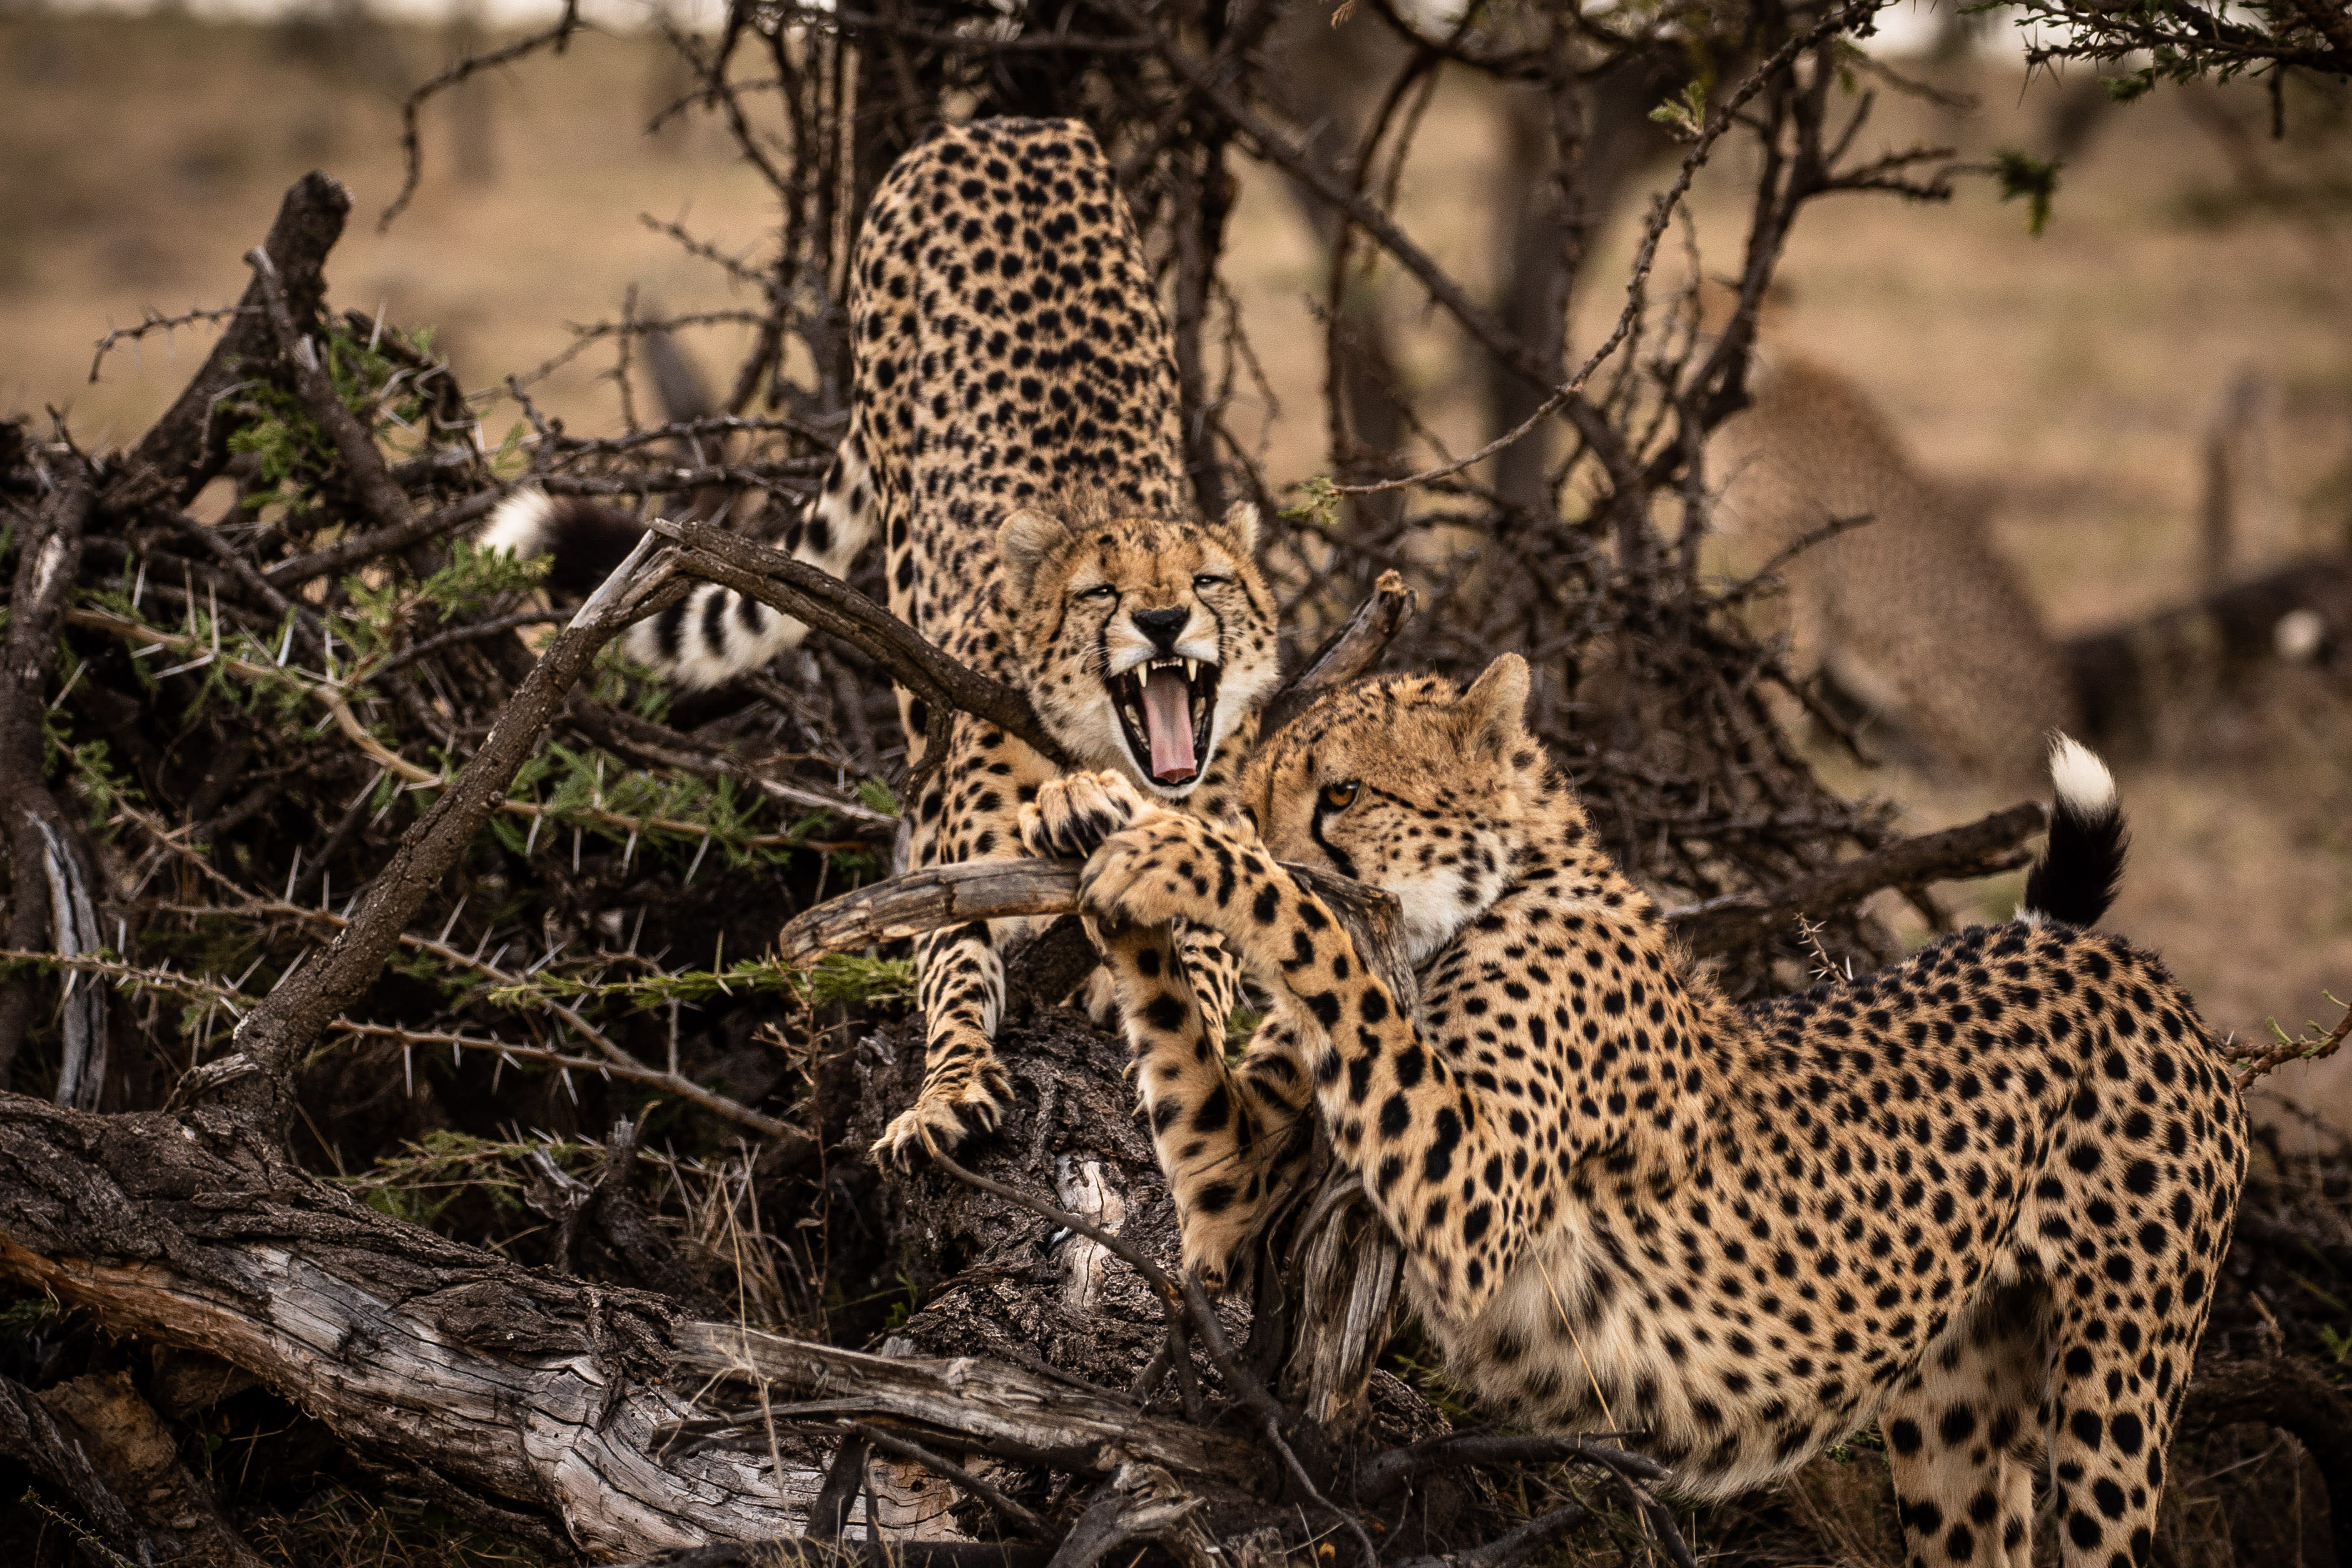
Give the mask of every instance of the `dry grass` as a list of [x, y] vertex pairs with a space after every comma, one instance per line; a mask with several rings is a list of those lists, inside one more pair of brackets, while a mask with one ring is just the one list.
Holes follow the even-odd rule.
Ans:
[[[541, 363], [569, 342], [563, 324], [614, 314], [631, 284], [679, 310], [729, 304], [724, 281], [636, 222], [639, 212], [677, 219], [737, 251], [761, 244], [766, 198], [706, 125], [646, 139], [640, 129], [670, 79], [645, 39], [594, 36], [491, 82], [494, 179], [467, 184], [451, 174], [449, 110], [428, 116], [428, 176], [415, 206], [385, 236], [373, 219], [397, 186], [396, 92], [448, 57], [447, 37], [393, 29], [350, 47], [283, 28], [145, 19], [13, 17], [0, 32], [0, 412], [61, 405], [84, 440], [131, 437], [180, 386], [205, 334], [111, 357], [100, 384], [86, 384], [91, 342], [109, 325], [233, 297], [282, 188], [305, 167], [324, 166], [353, 189], [355, 221], [330, 271], [337, 302], [436, 326], [471, 385]], [[2265, 381], [2264, 471], [2248, 507], [2246, 563], [2344, 541], [2352, 514], [2352, 295], [2340, 228], [2274, 216], [2213, 225], [2192, 216], [2232, 169], [2177, 91], [2107, 115], [2066, 174], [2051, 230], [2039, 239], [1979, 182], [1946, 207], [1849, 196], [1811, 213], [1791, 244], [1773, 340], [1844, 370], [1885, 405], [1928, 468], [1999, 494], [1998, 532], [2061, 628], [2077, 628], [2162, 603], [2198, 587], [2199, 437], [2227, 385], [2248, 368]], [[2123, 780], [2140, 845], [2114, 926], [2168, 956], [2223, 1031], [2324, 1013], [2321, 989], [2352, 986], [2352, 793], [2343, 695], [2317, 681], [2286, 685], [2194, 723]], [[1318, 258], [1284, 189], [1250, 178], [1237, 215], [1233, 271], [1276, 402], [1262, 408], [1271, 474], [1290, 482], [1322, 468]], [[1494, 105], [1459, 84], [1438, 93], [1402, 187], [1407, 225], [1475, 282], [1509, 192], [1496, 179]], [[2039, 148], [2059, 85], [1982, 63], [1938, 78], [1980, 95], [1972, 116], [1885, 93], [1870, 135], [1889, 144], [1949, 140], [1973, 158], [2007, 144]], [[1404, 374], [1435, 397], [1446, 440], [1475, 437], [1476, 388], [1448, 331], [1391, 281]], [[1926, 829], [2000, 804], [1961, 785], [1891, 772], [1845, 781], [1895, 795]], [[618, 410], [592, 357], [556, 377], [547, 401], [578, 432], [614, 429]], [[1728, 166], [1703, 181], [1696, 216], [1709, 272], [1731, 269], [1740, 170]], [[1589, 331], [1612, 311], [1633, 214], [1612, 226], [1578, 314]], [[2281, 1073], [2281, 1088], [2321, 1098], [2352, 1121], [2352, 1065], [2326, 1083]], [[2014, 887], [1979, 889], [1981, 912], [2005, 914]], [[733, 344], [710, 340], [704, 363], [730, 363]]]

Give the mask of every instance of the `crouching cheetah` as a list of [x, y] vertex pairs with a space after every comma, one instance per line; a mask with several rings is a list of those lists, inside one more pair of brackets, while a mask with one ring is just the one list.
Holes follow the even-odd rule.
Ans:
[[[1276, 671], [1275, 606], [1253, 559], [1257, 511], [1242, 504], [1217, 521], [1188, 518], [1176, 376], [1170, 338], [1128, 209], [1092, 134], [1077, 121], [1002, 119], [941, 130], [898, 160], [872, 196], [853, 258], [850, 308], [854, 363], [852, 421], [814, 503], [787, 538], [797, 557], [842, 575], [875, 533], [884, 534], [890, 610], [968, 666], [1025, 690], [1049, 732], [1087, 768], [1110, 770], [1157, 803], [1213, 815], [1224, 811]], [[918, 944], [927, 1066], [918, 1102], [894, 1121], [875, 1152], [901, 1162], [996, 1125], [1010, 1085], [991, 1047], [1003, 999], [1002, 944], [1030, 935], [1029, 921], [947, 927]], [[1055, 820], [1029, 813], [1032, 841], [1024, 847], [1020, 814], [1058, 769], [1020, 739], [960, 713], [936, 766], [921, 754], [929, 715], [902, 690], [899, 705], [911, 763], [927, 779], [913, 809], [912, 861], [919, 866], [1055, 852]], [[707, 585], [667, 615], [635, 628], [631, 650], [691, 685], [712, 685], [797, 643], [802, 627], [730, 591]], [[566, 565], [566, 552], [625, 550], [637, 531], [584, 509], [527, 492], [485, 528], [482, 543], [528, 552], [553, 545], [557, 576], [592, 584], [598, 574]], [[1191, 976], [1212, 1016], [1230, 1009], [1235, 969], [1211, 937], [1182, 939]]]
[[[2035, 1456], [2045, 1455], [2065, 1563], [2110, 1568], [2147, 1562], [2168, 1445], [2228, 1237], [2247, 1154], [2242, 1109], [2189, 1000], [2156, 959], [2085, 928], [2107, 907], [2123, 855], [2122, 825], [2105, 766], [2071, 741], [2056, 745], [2054, 826], [2016, 921], [1961, 931], [1878, 973], [1739, 1010], [1680, 955], [1656, 908], [1597, 847], [1582, 809], [1522, 723], [1528, 667], [1505, 655], [1465, 693], [1440, 679], [1388, 677], [1321, 700], [1253, 758], [1241, 791], [1255, 833], [1146, 807], [1119, 780], [1072, 778], [1054, 790], [1104, 821], [1134, 814], [1087, 861], [1082, 897], [1103, 931], [1157, 1144], [1180, 1205], [1187, 1264], [1217, 1280], [1295, 1161], [1294, 1127], [1312, 1108], [1408, 1252], [1410, 1291], [1457, 1376], [1505, 1418], [1544, 1429], [1641, 1428], [1690, 1495], [1717, 1497], [1769, 1481], [1874, 1418], [1884, 1435], [1911, 1563], [2030, 1563]], [[1229, 1071], [1159, 928], [1176, 920], [1217, 931], [1271, 996], [1274, 1012]], [[1422, 993], [1407, 1012], [1283, 860], [1333, 869], [1393, 893]]]

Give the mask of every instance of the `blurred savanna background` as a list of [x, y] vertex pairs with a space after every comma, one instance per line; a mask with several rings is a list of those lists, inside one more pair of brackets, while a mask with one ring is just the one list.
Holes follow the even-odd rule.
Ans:
[[[2294, 78], [2278, 101], [2260, 85], [2169, 84], [2120, 105], [2088, 69], [2028, 71], [2005, 16], [1916, 6], [1889, 14], [1875, 49], [1888, 74], [1864, 136], [1895, 147], [1940, 143], [1987, 167], [2010, 150], [2060, 165], [2044, 225], [1988, 177], [1962, 178], [1947, 203], [1855, 193], [1816, 204], [1794, 228], [1763, 321], [1763, 353], [1831, 366], [1876, 403], [1922, 471], [1987, 507], [1992, 539], [2059, 636], [2129, 620], [2304, 554], [2345, 549], [2352, 524], [2352, 132], [2344, 97]], [[671, 110], [693, 79], [660, 32], [689, 18], [614, 8], [567, 46], [478, 76], [423, 106], [421, 181], [406, 211], [378, 226], [404, 176], [401, 102], [420, 81], [544, 18], [377, 13], [349, 3], [230, 16], [10, 7], [0, 26], [0, 413], [64, 412], [85, 443], [131, 440], [176, 393], [212, 337], [201, 321], [93, 353], [107, 331], [234, 300], [247, 275], [241, 260], [292, 178], [319, 167], [352, 188], [355, 216], [330, 269], [334, 305], [431, 331], [467, 386], [492, 392], [518, 374], [572, 435], [613, 435], [625, 422], [610, 342], [580, 343], [574, 328], [625, 312], [692, 314], [755, 302], [658, 226], [676, 225], [725, 254], [752, 258], [775, 224], [766, 188], [709, 116]], [[2245, 1034], [2333, 1015], [2323, 991], [2352, 985], [2352, 728], [2340, 679], [2285, 667], [2166, 716], [2153, 748], [2120, 761], [2138, 846], [2114, 925], [2166, 953], [2222, 1029]], [[1225, 268], [1260, 377], [1233, 388], [1227, 411], [1279, 488], [1329, 470], [1320, 399], [1325, 239], [1278, 176], [1243, 163]], [[1513, 140], [1528, 109], [1488, 79], [1440, 71], [1394, 191], [1402, 226], [1454, 273], [1495, 296], [1535, 180]], [[1457, 453], [1483, 438], [1489, 391], [1460, 336], [1388, 268], [1371, 279], [1396, 374]], [[1573, 307], [1572, 357], [1612, 321], [1648, 195], [1673, 176], [1676, 144], [1636, 127], [1612, 154], [1625, 165]], [[1328, 126], [1381, 62], [1370, 20], [1332, 26], [1318, 13], [1286, 25], [1270, 44], [1306, 133]], [[1731, 143], [1699, 182], [1661, 275], [1733, 269], [1753, 153]], [[1906, 828], [1937, 827], [2002, 802], [1998, 789], [1931, 766], [1864, 768], [1824, 747], [1840, 786], [1900, 802]], [[2286, 1068], [2272, 1088], [2352, 1121], [2352, 1075]], [[677, 339], [706, 381], [730, 374], [750, 328], [721, 323]], [[2014, 878], [1964, 891], [1991, 916], [2015, 898]], [[492, 441], [520, 416], [494, 395], [482, 407]], [[1758, 552], [1728, 540], [1725, 564], [1754, 564]]]

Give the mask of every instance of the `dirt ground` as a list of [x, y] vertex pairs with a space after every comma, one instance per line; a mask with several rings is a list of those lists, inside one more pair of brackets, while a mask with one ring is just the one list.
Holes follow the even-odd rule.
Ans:
[[[399, 94], [453, 55], [452, 33], [0, 14], [0, 413], [60, 408], [85, 445], [131, 439], [178, 388], [210, 339], [201, 325], [115, 351], [90, 383], [92, 344], [109, 328], [233, 299], [284, 186], [308, 167], [326, 168], [353, 190], [355, 219], [330, 269], [336, 304], [434, 326], [469, 385], [489, 385], [561, 353], [571, 324], [615, 315], [628, 289], [672, 311], [727, 308], [725, 279], [639, 220], [677, 221], [728, 252], [756, 253], [771, 216], [761, 188], [704, 122], [642, 132], [677, 79], [646, 39], [597, 34], [490, 79], [470, 104], [441, 103], [425, 116], [426, 178], [413, 207], [383, 234], [374, 219], [399, 186]], [[2225, 211], [2249, 186], [2243, 151], [2207, 127], [2217, 110], [2258, 126], [2261, 100], [2168, 90], [2098, 115], [2068, 164], [2049, 230], [2039, 237], [1978, 178], [1945, 205], [1844, 195], [1811, 210], [1792, 240], [1772, 340], [1846, 372], [1884, 404], [1926, 468], [1998, 494], [1997, 534], [2062, 632], [2153, 608], [2203, 586], [2197, 539], [2203, 431], [2232, 383], [2253, 375], [2260, 415], [2238, 558], [2250, 570], [2352, 534], [2352, 218]], [[2158, 757], [2121, 770], [2138, 847], [2113, 927], [2167, 955], [2222, 1031], [2336, 1016], [2322, 990], [2352, 999], [2352, 699], [2315, 675], [2182, 721]], [[1234, 279], [1272, 395], [1240, 410], [1285, 483], [1321, 468], [1319, 334], [1305, 302], [1321, 270], [1285, 192], [1245, 177]], [[1495, 177], [1493, 105], [1453, 89], [1439, 93], [1402, 188], [1406, 226], [1475, 279], [1508, 191]], [[2064, 86], [1992, 58], [1913, 69], [1977, 96], [1972, 112], [1884, 90], [1864, 142], [1948, 142], [1979, 160], [2003, 145], [2047, 150]], [[1441, 401], [1448, 440], [1475, 440], [1475, 387], [1454, 344], [1402, 284], [1389, 284], [1407, 375]], [[1922, 830], [2006, 803], [1938, 779], [1848, 769], [1841, 782], [1898, 798]], [[546, 381], [544, 402], [584, 434], [618, 427], [607, 358], [592, 352]], [[1696, 225], [1706, 271], [1730, 271], [1738, 240], [1733, 167], [1702, 180]], [[1634, 218], [1613, 225], [1579, 312], [1589, 338], [1613, 314]], [[2352, 1062], [2276, 1080], [2352, 1124]], [[2006, 914], [2014, 882], [1949, 894], [1976, 911]], [[735, 346], [721, 331], [695, 346], [707, 367], [730, 364]], [[511, 405], [485, 414], [494, 439], [514, 418]]]

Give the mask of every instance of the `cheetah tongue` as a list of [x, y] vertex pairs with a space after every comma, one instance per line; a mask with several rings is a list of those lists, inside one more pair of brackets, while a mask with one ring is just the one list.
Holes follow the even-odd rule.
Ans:
[[1150, 752], [1150, 764], [1154, 779], [1162, 783], [1180, 783], [1192, 777], [1197, 770], [1191, 704], [1192, 689], [1181, 670], [1173, 667], [1151, 671], [1143, 688], [1143, 705]]

